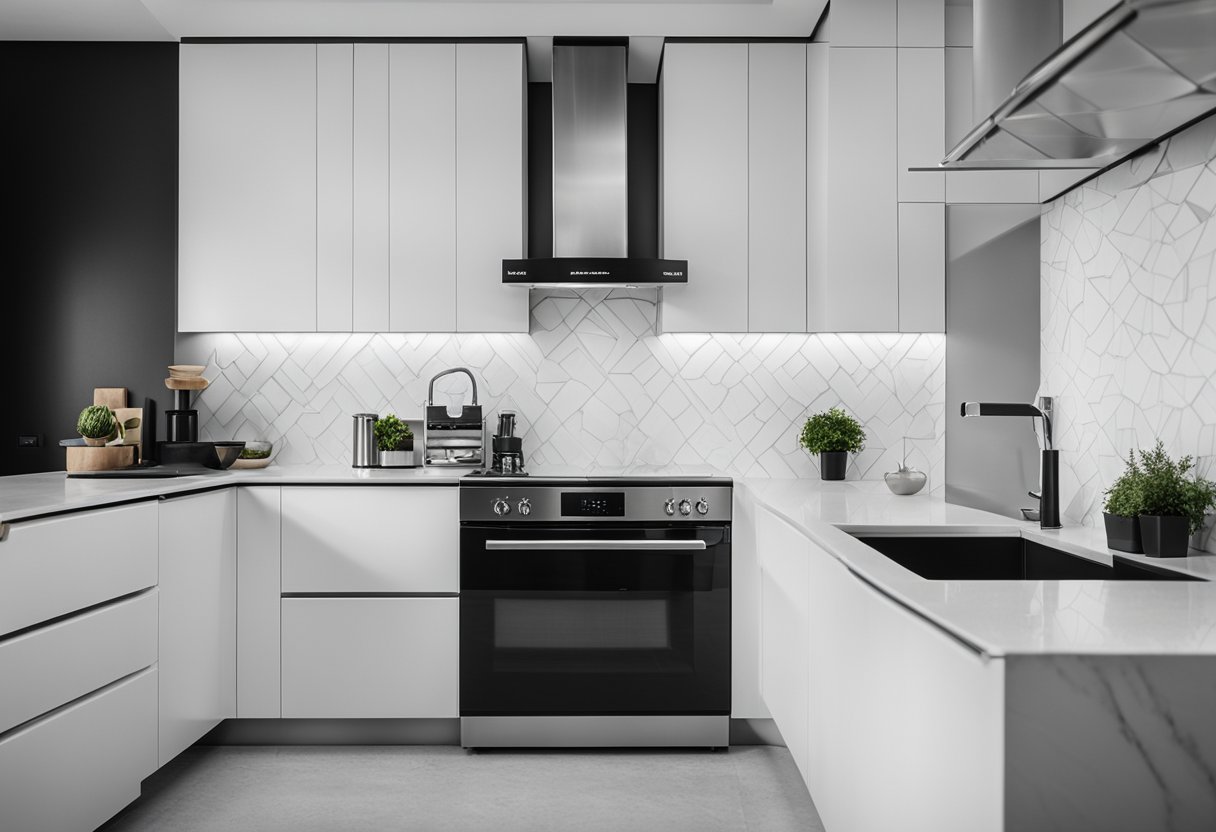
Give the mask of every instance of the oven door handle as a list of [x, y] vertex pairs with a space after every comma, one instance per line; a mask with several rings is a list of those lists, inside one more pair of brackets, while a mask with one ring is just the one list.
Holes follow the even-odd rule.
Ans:
[[680, 540], [614, 540], [592, 539], [540, 540], [496, 540], [492, 539], [485, 542], [486, 551], [522, 551], [526, 550], [539, 551], [567, 550], [584, 551], [634, 551], [638, 550], [665, 551], [704, 551], [707, 547], [706, 541], [700, 539]]

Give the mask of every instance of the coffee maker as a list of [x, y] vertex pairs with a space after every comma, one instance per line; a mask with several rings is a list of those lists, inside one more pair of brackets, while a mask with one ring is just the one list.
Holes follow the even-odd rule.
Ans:
[[500, 411], [498, 417], [498, 426], [496, 434], [492, 438], [492, 465], [491, 470], [494, 474], [525, 476], [522, 448], [522, 438], [515, 436], [515, 413], [511, 411]]

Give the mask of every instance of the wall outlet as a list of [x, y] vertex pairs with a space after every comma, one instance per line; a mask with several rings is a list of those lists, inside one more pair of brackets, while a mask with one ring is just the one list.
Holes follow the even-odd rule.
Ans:
[[23, 434], [18, 436], [17, 442], [18, 447], [27, 448], [36, 448], [41, 447], [42, 444], [40, 435], [27, 435]]

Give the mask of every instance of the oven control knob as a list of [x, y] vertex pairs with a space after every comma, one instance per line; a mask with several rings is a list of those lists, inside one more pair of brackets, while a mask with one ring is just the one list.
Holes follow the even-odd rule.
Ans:
[[678, 506], [680, 514], [686, 516], [690, 514], [692, 510], [692, 503], [687, 499], [682, 499]]
[[518, 513], [522, 516], [528, 516], [531, 512], [530, 499], [525, 497], [520, 499], [517, 507]]
[[674, 498], [665, 500], [665, 505], [664, 509], [666, 514], [669, 516], [673, 516], [675, 513], [675, 502]]
[[495, 514], [501, 516], [509, 514], [511, 510], [509, 503], [504, 499], [500, 498], [496, 498], [493, 503], [492, 507]]
[[706, 515], [709, 509], [709, 505], [706, 498], [702, 497], [697, 502], [695, 506], [697, 512], [701, 515]]

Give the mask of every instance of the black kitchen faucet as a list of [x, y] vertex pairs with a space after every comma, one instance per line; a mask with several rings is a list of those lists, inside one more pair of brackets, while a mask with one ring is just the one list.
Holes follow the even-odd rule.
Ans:
[[1040, 492], [1030, 494], [1040, 500], [1040, 527], [1044, 529], [1060, 528], [1059, 507], [1059, 477], [1058, 452], [1052, 445], [1051, 398], [1044, 397], [1040, 399], [1042, 408], [1026, 403], [963, 402], [960, 409], [961, 417], [986, 416], [1012, 416], [1041, 418], [1043, 422], [1044, 447], [1041, 453], [1041, 473]]

